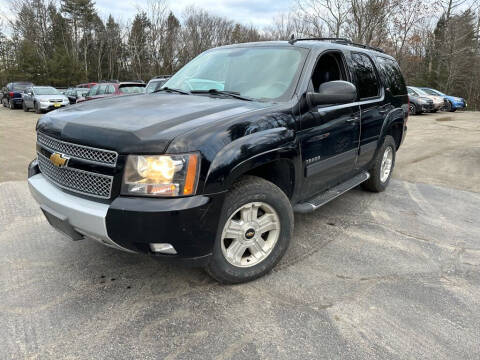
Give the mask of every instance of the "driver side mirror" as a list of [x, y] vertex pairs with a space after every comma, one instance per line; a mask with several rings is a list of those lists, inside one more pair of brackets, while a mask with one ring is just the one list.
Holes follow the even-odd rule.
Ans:
[[340, 80], [334, 81], [326, 82], [320, 85], [318, 92], [308, 92], [306, 95], [307, 102], [309, 106], [313, 107], [321, 105], [330, 105], [343, 104], [350, 103], [356, 101], [357, 97], [357, 91], [355, 85], [349, 82]]

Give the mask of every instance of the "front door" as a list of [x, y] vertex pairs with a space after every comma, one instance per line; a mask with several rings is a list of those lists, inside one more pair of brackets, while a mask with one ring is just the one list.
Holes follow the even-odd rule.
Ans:
[[[317, 193], [321, 192], [349, 178], [354, 172], [358, 151], [360, 132], [360, 110], [357, 103], [350, 104], [318, 106], [305, 109], [300, 119], [301, 129], [299, 134], [304, 172], [304, 192], [301, 198], [306, 199]], [[338, 80], [350, 81], [350, 76], [345, 70], [345, 60], [342, 52], [329, 52], [320, 56], [314, 69], [308, 91], [318, 91], [318, 87], [324, 82]]]

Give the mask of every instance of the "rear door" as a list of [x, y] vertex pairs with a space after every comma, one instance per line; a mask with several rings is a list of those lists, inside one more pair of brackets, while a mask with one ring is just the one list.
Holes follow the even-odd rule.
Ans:
[[386, 115], [391, 109], [391, 105], [385, 100], [385, 93], [379, 75], [372, 59], [367, 53], [359, 52], [350, 52], [350, 62], [357, 89], [361, 116], [360, 145], [357, 168], [365, 166], [373, 157], [377, 148], [383, 122]]

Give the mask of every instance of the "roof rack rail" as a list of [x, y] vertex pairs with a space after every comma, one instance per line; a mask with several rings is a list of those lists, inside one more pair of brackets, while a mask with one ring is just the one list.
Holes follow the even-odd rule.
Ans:
[[358, 47], [371, 50], [377, 51], [383, 53], [384, 53], [384, 50], [380, 48], [367, 45], [363, 44], [355, 43], [350, 40], [345, 38], [327, 37], [325, 37], [300, 38], [296, 39], [295, 39], [292, 34], [292, 38], [288, 42], [293, 45], [295, 42], [302, 41], [329, 41], [335, 43]]

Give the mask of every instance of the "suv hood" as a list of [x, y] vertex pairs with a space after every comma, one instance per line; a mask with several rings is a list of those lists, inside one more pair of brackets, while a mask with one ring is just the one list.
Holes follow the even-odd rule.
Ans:
[[231, 117], [272, 106], [272, 103], [251, 102], [234, 99], [194, 95], [186, 95], [159, 93], [153, 93], [109, 98], [89, 101], [54, 111], [41, 117], [37, 124], [37, 130], [65, 141], [106, 149], [114, 150], [120, 153], [163, 153], [169, 144], [175, 137], [207, 124], [218, 121], [223, 121]]
[[35, 99], [39, 101], [47, 101], [54, 100], [63, 101], [68, 100], [65, 95], [60, 94], [58, 95], [35, 95]]

